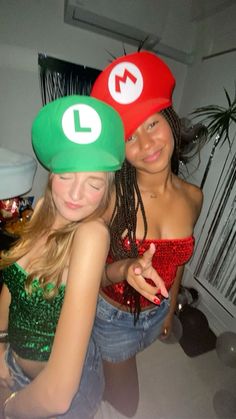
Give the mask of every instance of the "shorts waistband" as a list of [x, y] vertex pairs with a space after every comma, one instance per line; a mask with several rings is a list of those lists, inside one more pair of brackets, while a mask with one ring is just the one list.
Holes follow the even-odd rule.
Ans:
[[[129, 317], [134, 315], [129, 311], [123, 310], [122, 311], [122, 307], [120, 308], [110, 303], [103, 295], [99, 294], [98, 301], [99, 307], [100, 305], [100, 310], [102, 310], [102, 306], [108, 305], [109, 306], [109, 310], [111, 317], [113, 314], [117, 314], [117, 312], [120, 312], [122, 316], [128, 315], [126, 316]], [[152, 317], [153, 316], [165, 306], [170, 304], [169, 298], [166, 298], [161, 301], [160, 305], [152, 306], [151, 308], [141, 311], [139, 315], [139, 319], [141, 320]]]

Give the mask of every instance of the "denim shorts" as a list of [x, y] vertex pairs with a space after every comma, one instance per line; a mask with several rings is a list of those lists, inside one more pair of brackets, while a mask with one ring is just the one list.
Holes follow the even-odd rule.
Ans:
[[[92, 338], [90, 340], [79, 388], [72, 401], [70, 408], [67, 413], [57, 416], [57, 418], [70, 419], [89, 419], [93, 418], [101, 402], [104, 390], [104, 379], [101, 356], [100, 352], [95, 344]], [[14, 382], [14, 384], [11, 389], [17, 391], [23, 388], [31, 382], [31, 378], [27, 377], [17, 363], [17, 360], [14, 358], [12, 350], [9, 345], [6, 351], [5, 359]]]
[[158, 338], [161, 332], [162, 323], [168, 312], [170, 303], [169, 299], [164, 299], [159, 306], [144, 311], [140, 313], [139, 319], [134, 326], [134, 316], [130, 313], [119, 309], [108, 302], [100, 295], [98, 300], [96, 317], [92, 333], [96, 343], [100, 349], [103, 359], [109, 362], [116, 363], [124, 361], [134, 356], [147, 347]]

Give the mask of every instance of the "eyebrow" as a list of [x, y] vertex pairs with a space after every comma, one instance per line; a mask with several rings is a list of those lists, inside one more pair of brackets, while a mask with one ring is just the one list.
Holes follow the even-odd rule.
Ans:
[[93, 180], [97, 180], [105, 183], [105, 179], [101, 177], [97, 176], [89, 176], [89, 179]]

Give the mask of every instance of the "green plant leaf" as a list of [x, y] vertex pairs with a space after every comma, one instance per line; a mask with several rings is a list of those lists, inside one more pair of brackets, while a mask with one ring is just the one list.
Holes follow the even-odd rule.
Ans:
[[206, 127], [208, 131], [209, 140], [214, 137], [218, 134], [220, 136], [220, 140], [217, 144], [223, 145], [227, 141], [230, 148], [235, 137], [234, 135], [231, 141], [230, 136], [230, 128], [231, 124], [236, 122], [236, 80], [234, 86], [235, 90], [233, 99], [231, 99], [229, 94], [225, 88], [224, 89], [225, 94], [228, 107], [225, 107], [217, 105], [208, 105], [196, 108], [191, 114], [195, 118], [201, 119], [201, 121]]
[[228, 93], [226, 89], [224, 88], [225, 93], [228, 103], [229, 107], [231, 107], [231, 100]]

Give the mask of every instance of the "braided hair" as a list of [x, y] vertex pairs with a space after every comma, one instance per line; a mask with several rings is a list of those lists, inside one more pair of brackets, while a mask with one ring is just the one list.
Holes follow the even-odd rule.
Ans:
[[[126, 159], [120, 171], [116, 172], [115, 176], [116, 194], [116, 198], [114, 210], [110, 221], [111, 241], [110, 253], [112, 258], [116, 260], [127, 258], [138, 258], [138, 248], [136, 240], [137, 213], [140, 208], [143, 221], [144, 230], [143, 241], [147, 236], [148, 222], [146, 217], [145, 210], [136, 176], [136, 169]], [[179, 174], [179, 165], [181, 157], [181, 120], [171, 106], [159, 112], [165, 117], [171, 128], [173, 135], [175, 144], [171, 162], [171, 168], [174, 174]], [[141, 310], [140, 301], [141, 295], [125, 281], [124, 294], [124, 302], [127, 303], [133, 302], [129, 306], [134, 315], [134, 324], [137, 321]], [[128, 239], [129, 245], [129, 250], [123, 248], [123, 243], [124, 237]]]

